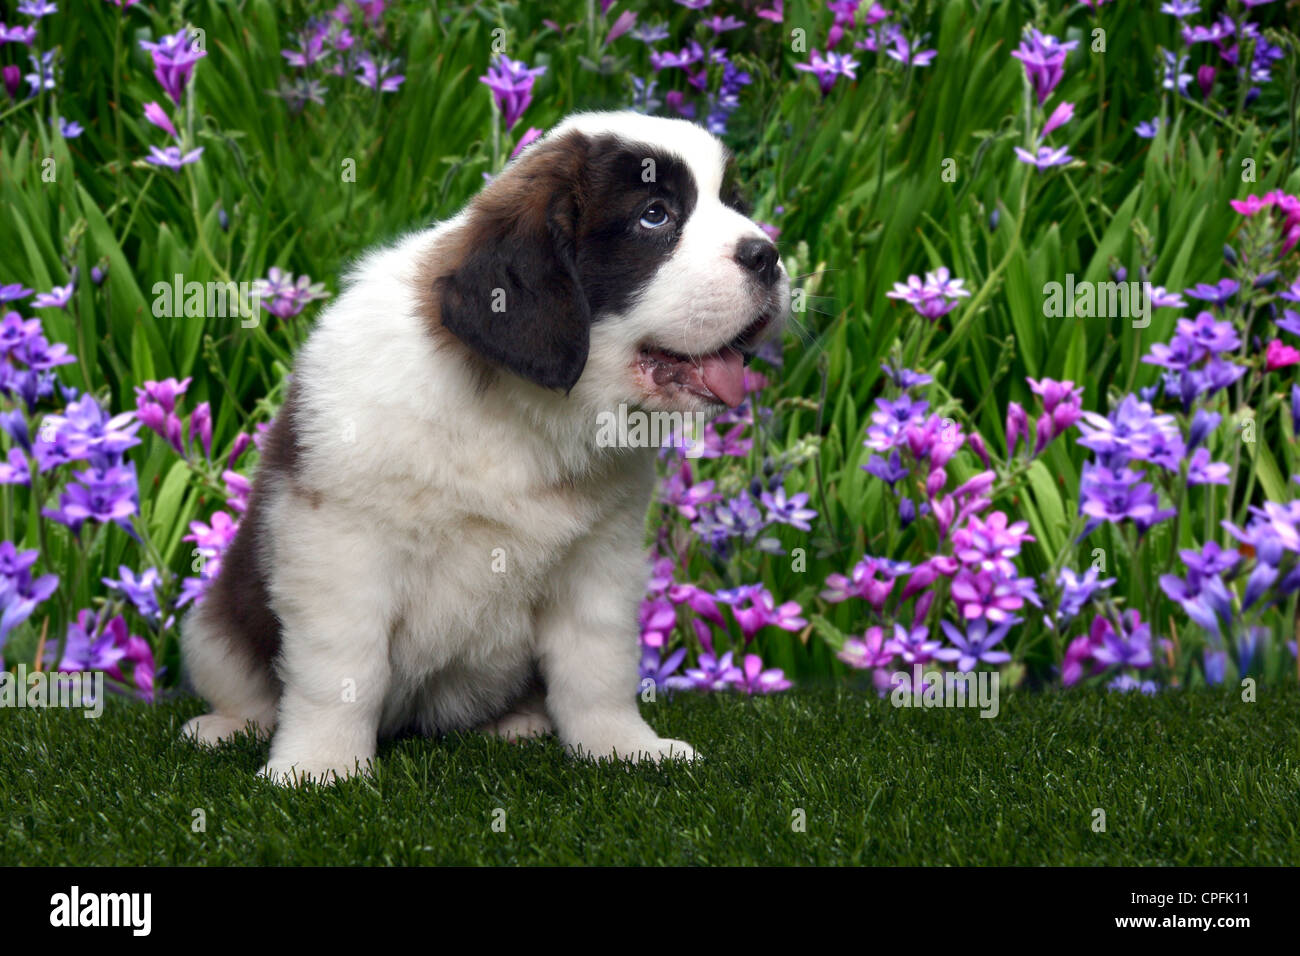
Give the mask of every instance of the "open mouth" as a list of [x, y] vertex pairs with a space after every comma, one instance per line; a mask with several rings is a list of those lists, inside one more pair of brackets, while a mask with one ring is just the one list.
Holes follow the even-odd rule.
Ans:
[[771, 318], [763, 315], [733, 339], [712, 352], [698, 355], [687, 355], [653, 344], [644, 345], [638, 350], [637, 365], [658, 388], [676, 386], [705, 401], [724, 404], [731, 408], [739, 406], [745, 398], [744, 368], [752, 358], [758, 341]]

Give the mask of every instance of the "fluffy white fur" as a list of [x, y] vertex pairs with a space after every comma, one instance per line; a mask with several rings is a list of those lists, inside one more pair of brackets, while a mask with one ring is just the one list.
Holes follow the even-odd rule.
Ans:
[[[413, 724], [430, 733], [477, 727], [512, 738], [553, 732], [577, 755], [634, 759], [695, 756], [688, 743], [660, 737], [639, 714], [637, 609], [647, 581], [643, 526], [653, 481], [654, 449], [601, 448], [595, 440], [599, 413], [625, 403], [650, 408], [686, 407], [643, 390], [632, 371], [637, 348], [649, 337], [688, 354], [704, 353], [735, 337], [755, 318], [754, 298], [732, 253], [741, 237], [763, 235], [756, 225], [718, 200], [726, 153], [716, 139], [691, 123], [629, 114], [583, 114], [552, 132], [612, 133], [674, 152], [691, 165], [699, 196], [674, 254], [625, 314], [596, 317], [585, 372], [568, 396], [505, 374], [484, 390], [461, 352], [439, 344], [421, 315], [417, 263], [464, 226], [466, 214], [365, 256], [352, 271], [345, 291], [325, 310], [296, 362], [300, 471], [293, 482], [261, 488], [270, 515], [262, 560], [271, 573], [272, 604], [282, 623], [281, 692], [223, 639], [202, 604], [185, 621], [183, 644], [188, 675], [215, 712], [189, 722], [185, 733], [212, 744], [248, 727], [273, 737], [264, 774], [279, 782], [349, 776], [368, 767], [380, 736]], [[535, 664], [546, 682], [546, 699], [521, 699]], [[788, 307], [788, 284], [782, 271], [779, 293]]]

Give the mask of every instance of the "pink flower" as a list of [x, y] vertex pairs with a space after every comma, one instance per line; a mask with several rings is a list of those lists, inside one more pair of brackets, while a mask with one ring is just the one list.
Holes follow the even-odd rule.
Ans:
[[616, 39], [626, 33], [635, 25], [637, 18], [637, 13], [629, 10], [622, 13], [613, 24], [605, 40], [605, 44], [608, 45]]
[[180, 138], [177, 130], [165, 111], [156, 100], [146, 104], [144, 108], [144, 118], [154, 125], [165, 131], [175, 138]]
[[1053, 112], [1046, 122], [1040, 134], [1040, 139], [1045, 137], [1054, 130], [1067, 122], [1073, 117], [1074, 109], [1074, 104], [1067, 102], [1061, 102]]
[[1266, 351], [1266, 369], [1271, 371], [1291, 365], [1300, 364], [1300, 351], [1283, 343], [1278, 338], [1269, 342]]
[[512, 160], [528, 146], [542, 136], [542, 130], [531, 126], [522, 136], [510, 154]]
[[1258, 197], [1252, 194], [1244, 200], [1230, 200], [1230, 206], [1241, 215], [1250, 216], [1263, 209], [1273, 205], [1272, 199], [1267, 195], [1263, 197]]
[[749, 694], [764, 694], [782, 691], [792, 687], [790, 680], [786, 679], [782, 670], [778, 668], [764, 669], [763, 663], [757, 655], [747, 654], [743, 662], [743, 676], [735, 685]]

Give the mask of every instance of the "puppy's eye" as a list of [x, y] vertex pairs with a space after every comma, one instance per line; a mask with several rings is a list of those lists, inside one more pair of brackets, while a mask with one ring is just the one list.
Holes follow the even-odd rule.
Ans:
[[649, 229], [656, 229], [666, 224], [670, 218], [666, 206], [660, 202], [654, 202], [644, 211], [639, 221], [640, 226]]

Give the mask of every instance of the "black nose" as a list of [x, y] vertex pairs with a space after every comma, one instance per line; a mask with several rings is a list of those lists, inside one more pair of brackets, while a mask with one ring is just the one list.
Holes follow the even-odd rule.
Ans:
[[740, 241], [736, 249], [734, 258], [741, 266], [755, 274], [763, 284], [769, 286], [775, 283], [778, 273], [778, 265], [779, 259], [776, 247], [769, 240], [757, 238], [745, 238]]

